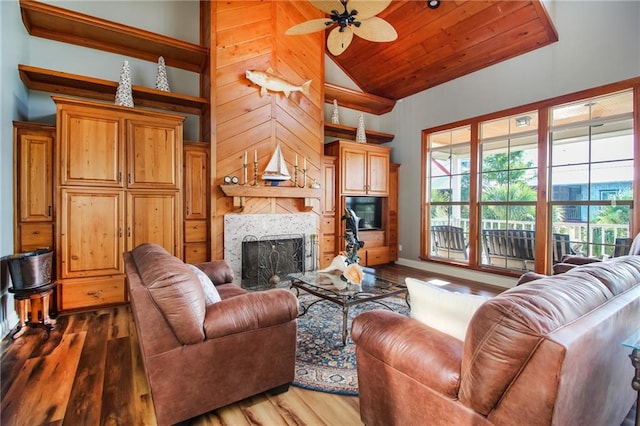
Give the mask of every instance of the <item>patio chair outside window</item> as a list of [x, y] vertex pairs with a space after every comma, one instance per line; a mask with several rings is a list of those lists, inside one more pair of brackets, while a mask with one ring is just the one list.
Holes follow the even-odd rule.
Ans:
[[460, 227], [445, 225], [431, 226], [432, 239], [435, 253], [439, 256], [451, 259], [468, 259], [467, 250], [467, 244], [463, 229]]

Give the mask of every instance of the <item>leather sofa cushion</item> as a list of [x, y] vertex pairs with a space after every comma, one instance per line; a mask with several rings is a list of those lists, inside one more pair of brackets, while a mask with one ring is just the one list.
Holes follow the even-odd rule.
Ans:
[[193, 344], [203, 341], [205, 337], [203, 324], [205, 316], [205, 299], [203, 290], [195, 273], [181, 260], [171, 255], [159, 245], [144, 243], [135, 248], [132, 252], [141, 280], [160, 310], [179, 341], [183, 344]]
[[612, 294], [601, 282], [591, 275], [585, 274], [575, 275], [563, 274], [530, 282], [510, 289], [484, 303], [477, 311], [469, 327], [465, 341], [459, 397], [462, 402], [483, 415], [488, 415], [528, 361], [539, 345], [549, 333], [589, 312], [605, 302]]

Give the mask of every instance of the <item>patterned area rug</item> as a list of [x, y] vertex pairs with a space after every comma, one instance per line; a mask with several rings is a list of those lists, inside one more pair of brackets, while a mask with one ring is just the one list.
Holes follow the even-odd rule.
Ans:
[[[296, 358], [296, 370], [293, 385], [308, 389], [345, 395], [358, 395], [358, 388], [355, 351], [355, 347], [349, 333], [346, 346], [342, 346], [342, 308], [335, 304], [327, 301], [322, 301], [311, 306], [307, 313], [298, 318], [298, 342]], [[368, 302], [350, 308], [347, 328], [350, 332], [352, 321], [358, 314], [368, 310], [383, 308], [380, 304]], [[403, 297], [392, 297], [381, 301], [396, 311], [405, 315], [409, 315], [409, 309]], [[300, 296], [300, 302], [307, 305], [317, 298], [313, 296], [306, 294]]]

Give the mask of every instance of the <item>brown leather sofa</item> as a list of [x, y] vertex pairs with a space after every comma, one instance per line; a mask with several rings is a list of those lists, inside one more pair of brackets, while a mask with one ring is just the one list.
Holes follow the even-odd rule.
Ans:
[[390, 311], [378, 310], [366, 312], [354, 318], [351, 335], [356, 347], [361, 419], [367, 425], [515, 425], [620, 425], [637, 397], [630, 384], [635, 372], [629, 358], [630, 351], [620, 344], [640, 327], [640, 256], [625, 256], [577, 267], [563, 274], [543, 278], [514, 287], [482, 304], [471, 319], [464, 342], [412, 319]]
[[265, 391], [279, 392], [287, 390], [294, 376], [298, 306], [296, 298], [291, 292], [281, 289], [250, 293], [234, 284], [232, 270], [226, 261], [214, 261], [196, 265], [211, 278], [222, 300], [206, 307], [203, 289], [195, 273], [179, 259], [167, 253], [162, 247], [152, 244], [143, 244], [124, 254], [125, 265], [132, 309], [138, 334], [144, 366], [151, 392], [158, 424], [163, 425], [176, 423]]

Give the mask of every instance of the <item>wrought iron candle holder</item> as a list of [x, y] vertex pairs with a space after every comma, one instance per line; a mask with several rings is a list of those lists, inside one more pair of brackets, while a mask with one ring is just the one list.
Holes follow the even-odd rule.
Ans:
[[252, 186], [259, 186], [258, 181], [258, 162], [256, 161], [254, 161], [254, 178]]
[[298, 171], [299, 167], [296, 165], [294, 165], [294, 186], [301, 188], [305, 188], [306, 186], [306, 179], [307, 169], [305, 168], [302, 169], [303, 175], [303, 181], [302, 185], [298, 184]]

